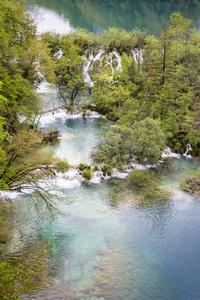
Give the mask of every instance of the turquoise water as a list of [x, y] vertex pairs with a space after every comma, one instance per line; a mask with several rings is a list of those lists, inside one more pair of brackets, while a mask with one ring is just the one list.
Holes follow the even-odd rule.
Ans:
[[[145, 28], [148, 29], [151, 34], [160, 35], [161, 30], [168, 25], [170, 20], [169, 18], [171, 13], [176, 12], [180, 12], [186, 18], [194, 20], [196, 25], [199, 26], [200, 8], [200, 0], [187, 0], [183, 1], [181, 0], [172, 1], [164, 0], [143, 0], [139, 1], [133, 0], [117, 0], [113, 1], [109, 0], [84, 0], [59, 0], [55, 1], [51, 0], [27, 0], [27, 7], [37, 14], [39, 25], [41, 31], [54, 30], [58, 32], [65, 33], [70, 30], [71, 27], [74, 28], [80, 27], [85, 28], [91, 32], [99, 33], [105, 29], [112, 27], [124, 28], [129, 31], [137, 27], [141, 29]], [[37, 10], [33, 9], [37, 6]]]
[[[52, 278], [49, 278], [53, 285], [52, 292], [57, 288], [59, 294], [45, 297], [50, 288], [39, 292], [31, 298], [42, 299], [67, 299], [63, 296], [66, 292], [70, 299], [109, 299], [200, 299], [200, 291], [199, 272], [200, 263], [199, 259], [200, 241], [199, 227], [200, 223], [200, 205], [199, 201], [185, 193], [175, 190], [169, 200], [143, 201], [134, 195], [133, 190], [124, 186], [120, 181], [112, 181], [95, 186], [84, 186], [65, 192], [65, 199], [57, 202], [59, 210], [65, 215], [59, 215], [55, 218], [33, 218], [31, 227], [35, 228], [34, 235], [36, 240], [41, 239], [44, 244], [51, 245]], [[25, 205], [20, 206], [20, 215], [23, 220], [27, 212], [27, 201]], [[113, 197], [117, 204], [113, 206]]]
[[[187, 300], [200, 299], [200, 260], [199, 256], [200, 246], [200, 235], [199, 231], [200, 223], [200, 201], [178, 189], [178, 179], [183, 172], [189, 169], [196, 169], [199, 165], [199, 161], [183, 158], [173, 160], [174, 168], [172, 172], [156, 175], [172, 194], [166, 199], [150, 198], [122, 180], [112, 179], [96, 185], [59, 186], [54, 194], [54, 201], [60, 213], [50, 216], [43, 203], [39, 202], [38, 215], [32, 200], [26, 197], [17, 198], [13, 203], [14, 213], [10, 220], [16, 225], [11, 231], [8, 251], [12, 250], [13, 254], [18, 254], [22, 255], [28, 251], [37, 251], [41, 248], [50, 246], [50, 276], [44, 288], [31, 295], [24, 296], [24, 299], [46, 299], [50, 300], [67, 299], [114, 299], [147, 300], [160, 299], [164, 300], [173, 299]], [[78, 155], [81, 161], [85, 156], [88, 160], [89, 155], [81, 155], [82, 151], [88, 151], [98, 141], [100, 128], [106, 121], [102, 119], [92, 119], [84, 120], [80, 118], [72, 119], [65, 115], [55, 115], [49, 119], [49, 126], [55, 125], [60, 127], [64, 135], [68, 133], [75, 135], [62, 142], [51, 150], [58, 153], [60, 147], [65, 151], [65, 147], [74, 149], [65, 152], [65, 157], [73, 161], [77, 160], [66, 156], [74, 152], [74, 156]], [[82, 144], [87, 144], [87, 146], [82, 150]]]

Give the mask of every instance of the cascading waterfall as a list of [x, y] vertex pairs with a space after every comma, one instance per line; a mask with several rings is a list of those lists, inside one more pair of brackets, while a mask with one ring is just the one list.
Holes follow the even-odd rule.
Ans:
[[143, 63], [142, 50], [141, 50], [133, 49], [135, 50], [131, 50], [131, 52], [135, 61], [137, 64], [137, 65], [141, 65]]
[[111, 68], [112, 74], [112, 77], [114, 73], [114, 69], [112, 63], [112, 56], [113, 52], [111, 52], [108, 57], [108, 59], [107, 66], [108, 64]]
[[171, 149], [168, 147], [167, 147], [163, 150], [162, 157], [162, 158], [167, 157], [177, 158], [180, 159], [181, 157], [181, 155], [180, 154], [171, 152]]
[[[91, 87], [94, 86], [94, 83], [93, 83], [89, 74], [89, 70], [93, 67], [94, 62], [98, 60], [102, 61], [102, 54], [106, 51], [102, 48], [100, 48], [98, 53], [95, 57], [94, 54], [94, 50], [90, 50], [89, 56], [87, 59], [86, 55], [87, 49], [84, 56], [86, 63], [83, 69], [84, 79], [87, 84]], [[113, 75], [115, 70], [117, 71], [121, 71], [122, 68], [121, 59], [120, 55], [118, 54], [116, 50], [114, 50], [108, 55], [108, 59], [106, 63], [108, 65], [110, 65], [112, 71], [112, 75]], [[113, 55], [115, 56], [117, 63], [117, 65], [115, 69], [114, 70], [113, 63]]]
[[111, 53], [114, 54], [116, 57], [117, 63], [118, 63], [116, 67], [116, 71], [121, 71], [122, 69], [121, 58], [119, 54], [118, 54], [116, 50], [115, 50]]
[[190, 143], [189, 142], [186, 146], [186, 152], [182, 155], [188, 158], [192, 157], [193, 156], [187, 154], [189, 153], [187, 152], [192, 151], [192, 148]]
[[58, 59], [59, 59], [63, 56], [63, 52], [62, 49], [60, 49], [53, 55]]
[[83, 68], [84, 79], [87, 84], [91, 87], [94, 85], [89, 74], [89, 70], [91, 66], [91, 62], [92, 62], [94, 58], [93, 54], [93, 50], [91, 50], [89, 54], [89, 56], [88, 60], [85, 56], [86, 63], [84, 67]]
[[85, 54], [85, 57], [86, 63], [83, 69], [84, 79], [87, 84], [88, 82], [88, 84], [91, 88], [94, 84], [91, 79], [90, 75], [89, 74], [89, 70], [92, 68], [93, 64], [96, 60], [100, 60], [101, 59], [101, 55], [102, 55], [104, 51], [103, 48], [100, 48], [98, 53], [95, 57], [94, 55], [94, 51], [92, 50], [91, 49], [89, 55], [88, 60]]

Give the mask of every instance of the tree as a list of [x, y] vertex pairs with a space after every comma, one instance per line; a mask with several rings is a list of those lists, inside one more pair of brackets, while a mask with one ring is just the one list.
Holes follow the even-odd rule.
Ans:
[[113, 127], [109, 130], [102, 133], [104, 138], [95, 149], [92, 154], [93, 159], [97, 162], [102, 162], [112, 167], [116, 167], [123, 170], [123, 166], [129, 164], [133, 159], [137, 159], [140, 163], [151, 164], [158, 163], [165, 145], [165, 136], [160, 127], [158, 123], [154, 120], [150, 118], [147, 118], [141, 121], [135, 122], [131, 129], [123, 125], [118, 125]]
[[123, 170], [123, 166], [127, 164], [131, 159], [133, 157], [134, 151], [134, 147], [133, 145], [131, 135], [132, 137], [132, 130], [124, 126], [116, 125], [118, 126], [112, 127], [111, 128], [111, 129], [104, 130], [102, 134], [103, 138], [102, 140], [96, 148], [92, 153], [92, 158], [97, 162], [104, 163], [107, 165], [111, 166], [112, 168], [116, 167]]
[[57, 65], [55, 71], [57, 77], [56, 78], [59, 89], [60, 94], [66, 105], [68, 101], [73, 108], [76, 97], [79, 92], [85, 88], [86, 86], [83, 75], [83, 67], [84, 61], [80, 53], [80, 48], [72, 42], [68, 41], [64, 43], [62, 50], [64, 55], [58, 60]]
[[43, 177], [41, 176], [50, 175], [51, 171], [50, 165], [53, 161], [51, 156], [44, 157], [40, 152], [40, 148], [38, 148], [40, 141], [37, 135], [31, 130], [22, 130], [14, 135], [10, 136], [7, 140], [3, 139], [1, 142], [1, 148], [6, 155], [2, 155], [0, 159], [0, 175], [1, 189], [7, 189], [21, 191], [22, 189], [26, 189], [33, 188], [34, 190], [41, 189], [37, 185], [37, 181]]
[[134, 153], [137, 157], [137, 160], [141, 163], [149, 163], [151, 164], [158, 163], [165, 145], [165, 136], [162, 130], [159, 125], [156, 121], [152, 119], [147, 117], [147, 118], [141, 121], [137, 122], [133, 125], [133, 132], [132, 136], [135, 149]]
[[19, 115], [23, 115], [27, 119], [27, 123], [32, 122], [31, 117], [34, 113], [37, 113], [40, 108], [40, 99], [34, 92], [35, 89], [40, 82], [46, 78], [50, 82], [54, 81], [53, 63], [49, 55], [49, 51], [44, 43], [36, 37], [36, 29], [29, 15], [26, 13], [24, 8], [19, 1], [13, 0], [14, 1], [8, 0], [9, 1], [2, 0], [0, 3], [0, 37], [1, 41], [0, 46], [0, 75], [1, 87], [0, 94], [8, 100], [5, 102], [0, 101], [0, 116], [6, 119], [6, 130], [10, 133], [16, 132], [20, 126], [19, 121]]

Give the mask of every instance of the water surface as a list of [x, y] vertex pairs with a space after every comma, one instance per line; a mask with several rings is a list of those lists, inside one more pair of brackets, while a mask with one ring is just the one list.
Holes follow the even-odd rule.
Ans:
[[[102, 182], [97, 185], [73, 185], [66, 178], [66, 185], [58, 185], [52, 196], [60, 213], [51, 216], [41, 201], [38, 202], [38, 214], [32, 199], [25, 197], [19, 197], [12, 202], [13, 212], [10, 216], [10, 238], [8, 244], [4, 246], [4, 251], [18, 255], [28, 255], [33, 251], [37, 252], [44, 247], [50, 246], [50, 257], [48, 262], [50, 269], [50, 276], [46, 280], [44, 288], [31, 295], [24, 296], [24, 299], [46, 299], [50, 300], [67, 299], [128, 299], [132, 300], [177, 299], [183, 300], [194, 299], [200, 299], [200, 260], [199, 256], [200, 246], [200, 202], [189, 194], [179, 190], [178, 179], [185, 170], [198, 168], [199, 161], [182, 158], [173, 160], [174, 168], [171, 172], [156, 175], [160, 180], [160, 185], [164, 184], [171, 193], [168, 198], [151, 197], [124, 181], [117, 179]], [[51, 150], [75, 163], [79, 161], [89, 161], [89, 150], [98, 142], [101, 125], [105, 124], [105, 120], [94, 118], [84, 120], [80, 118], [75, 119], [64, 113], [60, 112], [42, 119], [43, 124], [50, 127], [56, 125], [62, 132], [64, 136], [69, 134], [68, 138], [61, 140], [60, 144], [53, 146]]]
[[[54, 30], [61, 33], [68, 33], [71, 27], [76, 28], [85, 28], [91, 32], [99, 33], [105, 29], [112, 27], [123, 28], [129, 31], [137, 27], [141, 29], [145, 28], [148, 29], [151, 34], [160, 35], [161, 30], [168, 25], [170, 20], [169, 18], [171, 13], [176, 12], [180, 12], [185, 18], [189, 18], [193, 20], [197, 26], [199, 26], [200, 14], [200, 0], [188, 0], [184, 1], [180, 0], [171, 1], [165, 0], [144, 0], [140, 1], [132, 0], [114, 0], [116, 1], [106, 0], [96, 1], [90, 0], [59, 0], [55, 1], [51, 0], [27, 0], [27, 8], [32, 11], [37, 7], [37, 13], [40, 17], [39, 29], [41, 32], [45, 31]], [[52, 18], [54, 18], [54, 23], [51, 22]]]

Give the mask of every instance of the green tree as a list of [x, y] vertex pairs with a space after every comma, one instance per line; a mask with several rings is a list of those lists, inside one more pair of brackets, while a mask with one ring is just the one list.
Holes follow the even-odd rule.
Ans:
[[83, 73], [83, 67], [84, 61], [80, 53], [80, 48], [68, 39], [66, 39], [62, 47], [63, 51], [63, 57], [59, 59], [55, 70], [57, 83], [59, 88], [59, 92], [61, 96], [64, 101], [65, 105], [69, 102], [72, 107], [74, 106], [74, 102], [78, 94], [82, 89], [86, 88], [86, 84], [84, 80]]
[[109, 130], [103, 132], [103, 138], [92, 154], [93, 159], [97, 162], [102, 162], [112, 167], [116, 167], [123, 170], [123, 166], [129, 164], [133, 159], [137, 159], [140, 163], [151, 164], [158, 163], [165, 145], [165, 136], [160, 127], [156, 121], [150, 118], [147, 118], [141, 121], [135, 122], [131, 129], [123, 125], [118, 125], [113, 127]]

